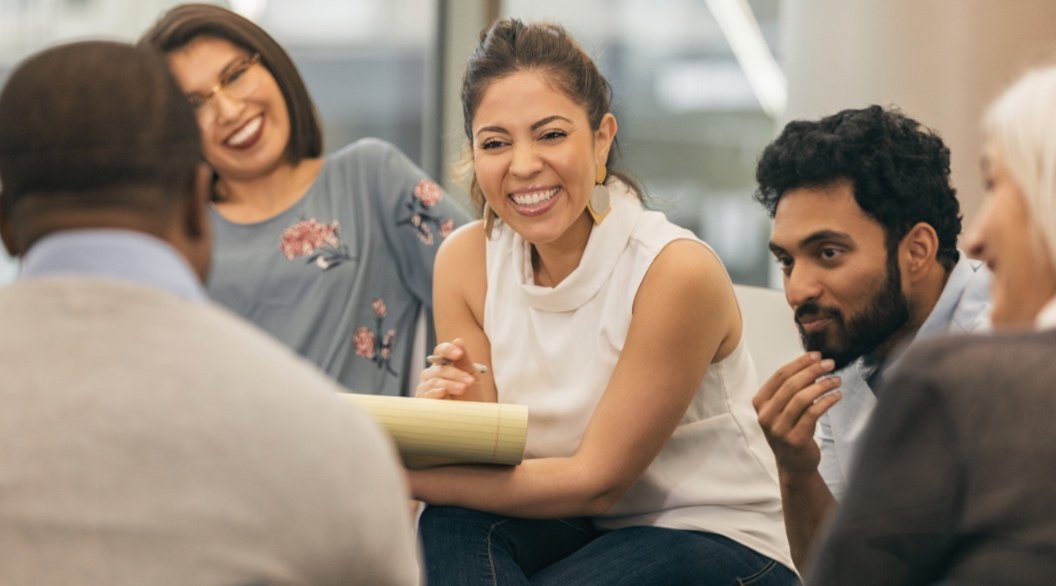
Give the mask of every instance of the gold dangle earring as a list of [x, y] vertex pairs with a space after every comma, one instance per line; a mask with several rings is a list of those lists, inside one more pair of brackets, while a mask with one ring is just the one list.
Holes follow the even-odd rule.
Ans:
[[607, 175], [607, 169], [603, 162], [597, 169], [596, 178], [596, 184], [588, 201], [587, 209], [595, 224], [600, 224], [611, 210], [611, 197], [605, 182]]
[[483, 227], [486, 238], [490, 241], [494, 223], [495, 216], [491, 211], [488, 202], [485, 200], [483, 207]]

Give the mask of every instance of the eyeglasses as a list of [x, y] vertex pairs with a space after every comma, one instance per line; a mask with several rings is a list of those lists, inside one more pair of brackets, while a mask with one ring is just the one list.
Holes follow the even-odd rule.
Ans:
[[189, 101], [200, 117], [211, 113], [212, 108], [207, 108], [213, 98], [218, 92], [223, 91], [227, 97], [234, 99], [244, 99], [257, 89], [259, 77], [247, 74], [253, 66], [260, 63], [261, 55], [255, 52], [251, 57], [237, 61], [220, 75], [219, 82], [206, 92], [195, 93], [188, 96]]

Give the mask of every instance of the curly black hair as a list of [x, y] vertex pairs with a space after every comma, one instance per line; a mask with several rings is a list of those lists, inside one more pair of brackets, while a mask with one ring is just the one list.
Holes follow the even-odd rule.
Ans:
[[902, 238], [917, 222], [926, 222], [935, 229], [939, 240], [938, 261], [949, 271], [958, 260], [956, 242], [961, 229], [961, 216], [955, 190], [950, 183], [950, 152], [938, 135], [897, 110], [874, 105], [863, 109], [848, 109], [816, 121], [793, 121], [786, 126], [778, 138], [765, 148], [757, 165], [756, 178], [758, 185], [755, 197], [773, 217], [781, 197], [789, 190], [804, 187], [821, 187], [845, 180], [850, 181], [856, 201], [863, 211], [883, 226], [889, 256], [893, 254]]

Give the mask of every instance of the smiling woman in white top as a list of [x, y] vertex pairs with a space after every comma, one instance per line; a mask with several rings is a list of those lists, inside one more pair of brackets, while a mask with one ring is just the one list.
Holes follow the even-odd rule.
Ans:
[[[462, 94], [473, 172], [471, 193], [484, 218], [454, 233], [438, 253], [435, 291], [440, 364], [424, 371], [418, 394], [425, 397], [512, 402], [530, 406], [527, 461], [513, 468], [447, 467], [410, 472], [414, 495], [428, 503], [419, 524], [430, 582], [441, 584], [644, 584], [795, 583], [783, 527], [774, 461], [749, 403], [756, 386], [755, 371], [743, 341], [741, 317], [729, 278], [714, 252], [688, 231], [643, 208], [640, 190], [629, 180], [611, 172], [618, 123], [609, 108], [609, 85], [580, 47], [559, 25], [501, 20], [486, 31], [468, 64]], [[486, 362], [489, 374], [478, 373], [472, 361]]]

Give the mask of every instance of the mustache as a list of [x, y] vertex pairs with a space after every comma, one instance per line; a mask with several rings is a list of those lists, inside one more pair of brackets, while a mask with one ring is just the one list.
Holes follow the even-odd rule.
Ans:
[[809, 319], [816, 319], [831, 318], [837, 320], [842, 320], [842, 314], [839, 309], [832, 307], [826, 307], [821, 305], [816, 302], [806, 302], [798, 307], [794, 312], [795, 321], [799, 324], [802, 320]]

